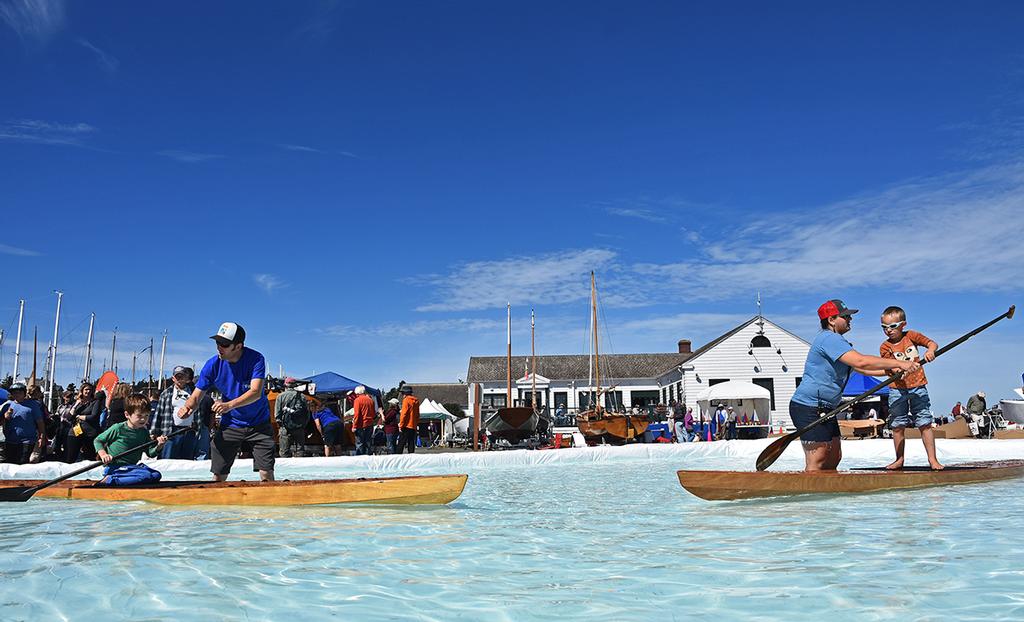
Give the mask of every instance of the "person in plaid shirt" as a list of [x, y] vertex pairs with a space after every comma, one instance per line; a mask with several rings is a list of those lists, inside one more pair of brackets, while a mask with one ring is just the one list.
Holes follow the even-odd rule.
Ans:
[[[194, 372], [190, 367], [176, 366], [172, 373], [173, 383], [160, 394], [155, 412], [150, 424], [150, 432], [155, 436], [168, 436], [184, 427], [192, 427], [197, 414], [193, 413], [185, 418], [178, 417], [176, 413], [185, 402], [194, 389]], [[160, 459], [182, 459], [191, 460], [195, 458], [197, 436], [195, 431], [190, 431], [171, 438], [165, 443]]]

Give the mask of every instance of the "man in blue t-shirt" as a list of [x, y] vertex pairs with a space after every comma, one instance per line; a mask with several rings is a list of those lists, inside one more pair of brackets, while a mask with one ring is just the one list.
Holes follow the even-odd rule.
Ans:
[[244, 346], [245, 331], [238, 323], [224, 322], [212, 338], [216, 343], [217, 355], [206, 362], [196, 381], [196, 387], [179, 411], [179, 417], [187, 417], [198, 405], [205, 392], [216, 390], [221, 395], [213, 402], [214, 424], [217, 429], [211, 444], [211, 470], [215, 481], [225, 481], [240, 448], [244, 446], [251, 449], [253, 457], [253, 470], [259, 472], [262, 481], [273, 481], [276, 449], [268, 402], [263, 390], [266, 374], [263, 354]]
[[23, 464], [29, 461], [34, 448], [38, 450], [41, 456], [45, 447], [45, 425], [44, 416], [39, 402], [27, 398], [27, 388], [25, 384], [18, 382], [11, 385], [9, 392], [9, 400], [0, 405], [0, 417], [3, 423], [5, 457], [4, 462], [15, 464]]

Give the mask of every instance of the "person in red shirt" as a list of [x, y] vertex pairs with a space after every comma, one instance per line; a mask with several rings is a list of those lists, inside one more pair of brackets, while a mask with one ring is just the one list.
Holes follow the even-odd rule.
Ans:
[[[902, 469], [904, 464], [905, 440], [905, 429], [911, 426], [919, 428], [930, 466], [934, 470], [940, 470], [944, 468], [936, 456], [934, 433], [932, 429], [933, 418], [924, 370], [919, 367], [891, 383], [888, 401], [896, 459], [885, 468], [892, 470]], [[880, 357], [917, 363], [920, 358], [918, 347], [925, 347], [924, 362], [934, 361], [938, 346], [935, 342], [917, 331], [905, 330], [906, 314], [901, 307], [891, 306], [886, 308], [881, 317], [881, 327], [887, 338], [880, 346]], [[895, 367], [889, 373], [894, 373], [899, 370]]]
[[356, 455], [372, 455], [372, 438], [376, 415], [374, 400], [367, 394], [364, 386], [360, 385], [355, 388], [356, 397], [353, 403], [353, 431], [356, 443]]
[[397, 453], [396, 448], [396, 444], [399, 433], [399, 399], [393, 398], [388, 401], [388, 407], [384, 415], [384, 430], [388, 455]]
[[412, 387], [406, 384], [399, 389], [400, 393], [404, 395], [402, 402], [399, 422], [400, 434], [396, 453], [401, 454], [406, 447], [409, 453], [415, 453], [420, 411], [418, 398], [413, 395]]

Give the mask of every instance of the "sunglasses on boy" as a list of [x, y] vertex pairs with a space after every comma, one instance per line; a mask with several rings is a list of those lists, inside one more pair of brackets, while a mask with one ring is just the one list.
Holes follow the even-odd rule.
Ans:
[[885, 323], [881, 324], [882, 330], [893, 330], [897, 328], [905, 322], [903, 320], [898, 322], [890, 323]]

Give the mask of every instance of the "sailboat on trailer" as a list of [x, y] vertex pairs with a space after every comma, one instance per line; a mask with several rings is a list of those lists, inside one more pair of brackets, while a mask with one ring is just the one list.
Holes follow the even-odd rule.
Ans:
[[532, 436], [536, 433], [539, 416], [533, 407], [513, 406], [512, 389], [511, 358], [511, 316], [510, 303], [507, 307], [507, 384], [506, 405], [498, 410], [485, 420], [485, 427], [490, 438], [495, 439], [505, 439], [512, 443], [516, 443]]
[[577, 426], [589, 444], [597, 444], [603, 442], [613, 444], [620, 444], [628, 442], [644, 434], [648, 428], [649, 422], [646, 416], [631, 416], [627, 414], [609, 413], [601, 405], [602, 396], [614, 387], [602, 391], [601, 386], [598, 330], [596, 282], [593, 271], [591, 277], [591, 291], [592, 359], [591, 378], [593, 379], [589, 410], [581, 413], [577, 416]]

